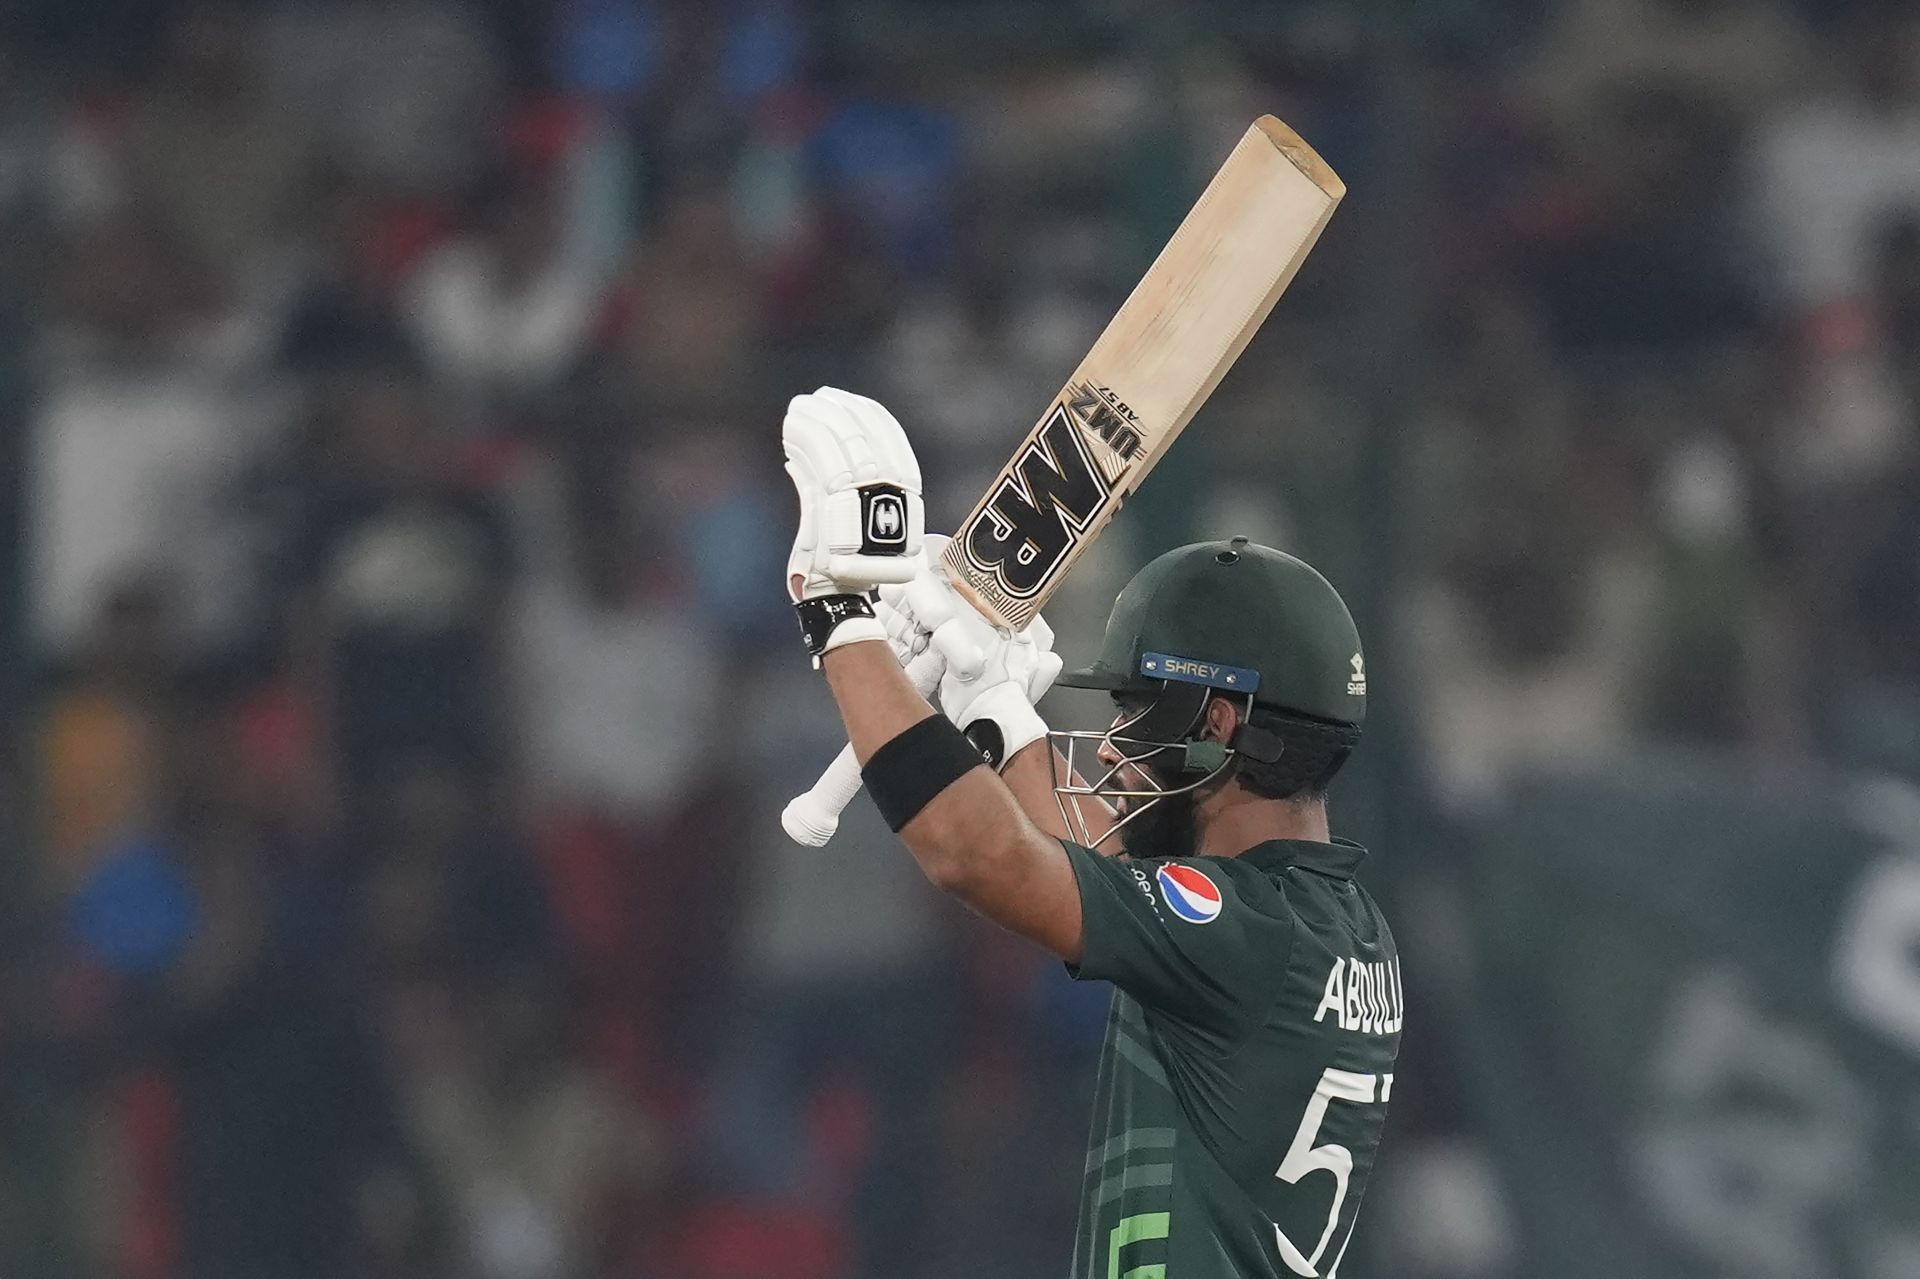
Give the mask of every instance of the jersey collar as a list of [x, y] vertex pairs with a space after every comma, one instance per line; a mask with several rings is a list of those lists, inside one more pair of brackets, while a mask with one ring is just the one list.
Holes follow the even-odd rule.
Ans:
[[1241, 855], [1241, 859], [1265, 871], [1299, 868], [1342, 879], [1352, 879], [1359, 864], [1366, 855], [1365, 847], [1348, 840], [1336, 837], [1329, 843], [1301, 840], [1271, 840], [1258, 845]]

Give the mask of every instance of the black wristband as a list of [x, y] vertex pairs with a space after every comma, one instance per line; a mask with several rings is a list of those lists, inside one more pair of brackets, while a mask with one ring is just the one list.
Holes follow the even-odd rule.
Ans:
[[809, 654], [817, 658], [822, 654], [833, 631], [840, 623], [854, 617], [875, 617], [871, 602], [863, 595], [849, 593], [824, 596], [797, 601], [794, 605], [804, 643]]
[[861, 770], [864, 783], [885, 821], [896, 834], [930, 802], [972, 769], [987, 763], [979, 750], [944, 718], [936, 714], [921, 720], [879, 747]]

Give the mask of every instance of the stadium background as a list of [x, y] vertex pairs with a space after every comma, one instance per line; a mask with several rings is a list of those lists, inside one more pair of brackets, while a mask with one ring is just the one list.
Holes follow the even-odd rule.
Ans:
[[1316, 142], [1354, 192], [1276, 316], [1053, 613], [1063, 650], [1080, 654], [1130, 567], [1179, 539], [1247, 532], [1321, 564], [1362, 614], [1376, 709], [1335, 825], [1376, 845], [1370, 880], [1398, 919], [1411, 1005], [1403, 1082], [1348, 1274], [1423, 1279], [1596, 1276], [1888, 1279], [1920, 1273], [1920, 354], [1920, 63], [1909, 5], [1781, 0], [1425, 0], [1421, 3], [805, 0], [10, 0], [0, 30], [0, 1274], [81, 1279], [1054, 1277], [1065, 1268], [1100, 998], [933, 896], [868, 813], [821, 854], [785, 845], [774, 814], [837, 743], [777, 588], [790, 502], [770, 441], [785, 397], [828, 381], [894, 405], [923, 449], [935, 521], [951, 521], [1070, 368], [1248, 119], [1270, 109]]

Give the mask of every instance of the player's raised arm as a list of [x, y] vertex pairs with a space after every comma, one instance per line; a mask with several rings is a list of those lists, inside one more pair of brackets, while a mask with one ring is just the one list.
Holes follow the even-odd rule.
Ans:
[[[825, 387], [791, 402], [782, 430], [787, 467], [800, 498], [800, 525], [788, 566], [788, 582], [806, 645], [826, 674], [873, 800], [932, 882], [987, 916], [1071, 961], [1081, 957], [1081, 906], [1073, 872], [1061, 844], [1034, 825], [976, 746], [912, 688], [866, 593], [883, 584], [904, 584], [923, 561], [919, 467], [897, 421], [879, 403]], [[984, 714], [1026, 697], [1026, 684], [975, 674], [967, 692]], [[1012, 752], [1045, 738], [1045, 727], [1027, 704], [1026, 715], [1002, 742]]]
[[875, 608], [903, 662], [930, 649], [939, 666], [939, 708], [987, 755], [1029, 819], [1048, 834], [1098, 848], [1117, 820], [1113, 810], [1050, 744], [1048, 728], [1035, 709], [1062, 669], [1051, 628], [1038, 613], [1017, 633], [995, 625], [955, 588], [939, 565], [948, 538], [927, 535], [923, 563], [909, 583], [881, 587]]

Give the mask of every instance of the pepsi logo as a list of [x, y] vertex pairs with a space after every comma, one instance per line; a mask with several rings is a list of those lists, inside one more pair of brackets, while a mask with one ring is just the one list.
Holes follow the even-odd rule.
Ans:
[[1212, 922], [1222, 912], [1223, 900], [1220, 890], [1205, 873], [1189, 865], [1169, 864], [1157, 868], [1157, 880], [1164, 900], [1177, 917], [1189, 923], [1204, 924]]

